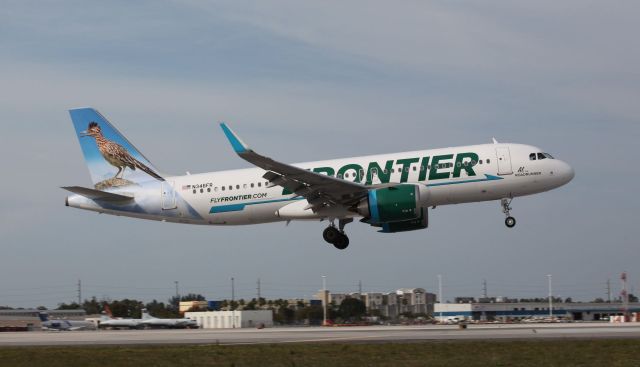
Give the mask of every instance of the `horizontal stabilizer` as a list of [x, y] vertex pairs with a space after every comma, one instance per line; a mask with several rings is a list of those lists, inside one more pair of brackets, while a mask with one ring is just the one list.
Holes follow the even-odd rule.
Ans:
[[103, 191], [77, 186], [70, 186], [68, 187], [61, 187], [64, 189], [73, 193], [83, 196], [92, 200], [99, 200], [111, 202], [125, 202], [133, 200], [133, 197]]

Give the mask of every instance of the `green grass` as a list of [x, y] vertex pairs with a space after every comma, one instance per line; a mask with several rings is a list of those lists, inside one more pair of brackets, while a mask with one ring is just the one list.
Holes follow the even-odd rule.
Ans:
[[46, 366], [50, 367], [65, 366], [170, 366], [181, 365], [198, 366], [412, 366], [625, 366], [640, 366], [640, 339], [620, 339], [616, 340], [556, 340], [534, 341], [454, 341], [398, 344], [394, 343], [368, 344], [294, 344], [235, 346], [218, 346], [214, 345], [115, 347], [22, 347], [0, 348], [0, 366]]

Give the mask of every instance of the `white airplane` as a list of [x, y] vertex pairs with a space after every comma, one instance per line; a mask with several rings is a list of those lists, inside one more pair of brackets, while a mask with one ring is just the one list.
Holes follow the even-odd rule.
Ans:
[[323, 232], [324, 240], [339, 249], [345, 249], [350, 242], [344, 231], [345, 225], [357, 218], [387, 234], [428, 228], [428, 208], [443, 205], [499, 200], [509, 228], [514, 227], [517, 221], [510, 215], [512, 198], [540, 193], [562, 186], [573, 179], [574, 171], [571, 166], [534, 146], [519, 144], [494, 143], [290, 164], [282, 163], [252, 151], [224, 122], [220, 124], [235, 153], [258, 168], [243, 169], [179, 176], [160, 174], [146, 158], [98, 112], [91, 107], [69, 110], [94, 184], [93, 188], [73, 186], [63, 188], [74, 193], [66, 198], [67, 206], [108, 214], [179, 223], [210, 225], [239, 225], [298, 220], [328, 220], [330, 224]]
[[149, 328], [198, 328], [198, 325], [196, 321], [191, 319], [186, 318], [176, 319], [171, 319], [157, 318], [152, 316], [148, 313], [146, 309], [142, 309], [142, 319], [140, 323], [140, 327]]
[[144, 320], [140, 319], [128, 318], [118, 318], [114, 317], [108, 305], [105, 303], [103, 314], [100, 319], [100, 322], [98, 326], [101, 329], [120, 329], [124, 328], [131, 329], [138, 329], [142, 327], [141, 322]]

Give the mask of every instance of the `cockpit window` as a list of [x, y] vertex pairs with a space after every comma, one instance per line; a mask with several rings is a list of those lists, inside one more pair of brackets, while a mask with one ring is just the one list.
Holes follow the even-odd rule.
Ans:
[[[551, 155], [547, 153], [543, 153], [539, 152], [538, 154], [537, 152], [537, 158], [538, 160], [547, 159], [553, 159], [555, 158]], [[530, 160], [535, 160], [536, 153], [532, 153], [531, 155], [530, 153]]]

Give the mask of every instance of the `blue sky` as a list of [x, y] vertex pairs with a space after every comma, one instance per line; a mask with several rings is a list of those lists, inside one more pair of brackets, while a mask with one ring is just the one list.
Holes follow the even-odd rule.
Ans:
[[[546, 295], [546, 274], [553, 273], [555, 293], [584, 300], [604, 296], [606, 279], [612, 279], [614, 293], [619, 293], [618, 273], [628, 270], [632, 286], [640, 280], [635, 259], [638, 251], [636, 146], [640, 135], [640, 47], [636, 39], [638, 2], [574, 1], [561, 2], [441, 1], [370, 1], [301, 3], [295, 1], [163, 2], [7, 1], [0, 10], [0, 111], [3, 170], [0, 215], [2, 265], [0, 272], [0, 303], [15, 306], [53, 305], [74, 299], [77, 278], [83, 279], [85, 296], [167, 299], [173, 292], [173, 280], [179, 280], [183, 292], [200, 292], [212, 299], [230, 297], [229, 278], [235, 276], [239, 297], [254, 297], [256, 278], [262, 278], [263, 293], [270, 297], [310, 297], [321, 285], [321, 275], [327, 274], [330, 289], [353, 292], [361, 279], [365, 290], [389, 291], [402, 287], [423, 287], [434, 292], [438, 273], [443, 275], [445, 296], [479, 296], [485, 278], [491, 295], [530, 297]], [[215, 122], [226, 121], [254, 148], [280, 160], [292, 162], [490, 142], [491, 138], [536, 145], [571, 163], [577, 171], [574, 181], [559, 190], [513, 201], [518, 227], [507, 231], [497, 202], [441, 207], [431, 212], [429, 230], [387, 236], [359, 223], [348, 226], [353, 245], [342, 253], [323, 243], [320, 223], [271, 224], [247, 227], [192, 227], [97, 215], [64, 207], [64, 185], [91, 185], [67, 110], [83, 106], [96, 107], [164, 173], [200, 172], [249, 166], [234, 155]]]

